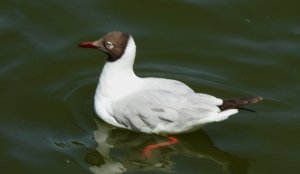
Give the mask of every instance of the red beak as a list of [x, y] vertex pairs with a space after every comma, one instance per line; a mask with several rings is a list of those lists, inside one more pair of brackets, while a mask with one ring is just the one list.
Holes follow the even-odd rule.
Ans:
[[82, 42], [77, 46], [87, 48], [97, 48], [97, 46], [92, 43], [94, 42]]

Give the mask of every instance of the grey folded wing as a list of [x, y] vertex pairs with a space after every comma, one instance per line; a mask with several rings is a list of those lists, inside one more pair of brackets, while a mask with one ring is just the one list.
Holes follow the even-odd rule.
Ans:
[[201, 119], [205, 120], [206, 118], [214, 115], [220, 112], [220, 110], [217, 106], [222, 104], [222, 100], [210, 95], [198, 93], [177, 94], [162, 90], [145, 90], [143, 91], [136, 92], [120, 100], [113, 103], [112, 111], [117, 122], [130, 129], [143, 132], [154, 133], [168, 131], [175, 128], [182, 129], [190, 129], [184, 125], [188, 125], [193, 126], [194, 123], [201, 123]]

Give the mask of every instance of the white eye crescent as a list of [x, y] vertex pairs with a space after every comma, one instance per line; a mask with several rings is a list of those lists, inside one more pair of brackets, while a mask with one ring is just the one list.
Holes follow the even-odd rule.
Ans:
[[114, 47], [112, 43], [109, 41], [108, 40], [105, 44], [106, 48], [108, 49], [112, 49]]

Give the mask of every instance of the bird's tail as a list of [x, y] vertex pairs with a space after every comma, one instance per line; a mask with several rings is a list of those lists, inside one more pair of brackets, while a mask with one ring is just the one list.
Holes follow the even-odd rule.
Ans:
[[226, 109], [231, 109], [238, 108], [245, 105], [254, 104], [259, 102], [263, 100], [263, 98], [259, 96], [250, 96], [252, 97], [248, 97], [236, 99], [224, 100], [222, 105], [220, 106], [219, 107], [221, 111], [228, 110]]

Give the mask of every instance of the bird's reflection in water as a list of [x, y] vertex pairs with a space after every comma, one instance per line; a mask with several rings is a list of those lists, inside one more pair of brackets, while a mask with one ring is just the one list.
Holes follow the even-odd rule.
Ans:
[[98, 144], [97, 151], [86, 155], [86, 162], [90, 165], [90, 169], [94, 174], [113, 173], [123, 173], [127, 171], [135, 171], [140, 170], [144, 171], [157, 170], [168, 172], [171, 172], [175, 165], [175, 158], [181, 155], [185, 157], [208, 159], [213, 161], [219, 165], [219, 166], [233, 174], [242, 174], [247, 172], [249, 165], [248, 160], [237, 157], [221, 150], [216, 147], [205, 132], [201, 130], [192, 133], [177, 135], [179, 143], [166, 148], [156, 149], [152, 152], [151, 158], [147, 159], [142, 155], [142, 150], [146, 145], [166, 141], [166, 138], [158, 135], [152, 135], [134, 132], [115, 128], [100, 121], [96, 120], [98, 129], [94, 133], [95, 140]]

